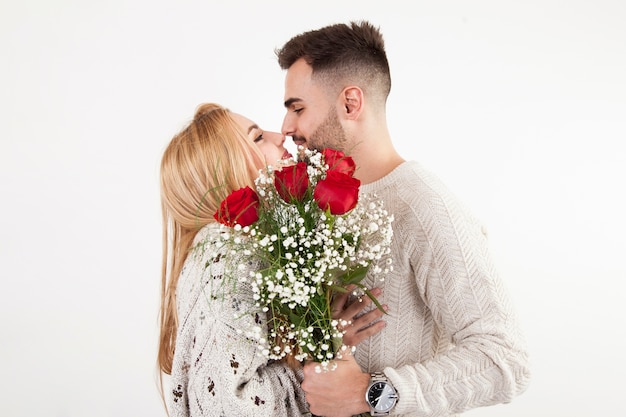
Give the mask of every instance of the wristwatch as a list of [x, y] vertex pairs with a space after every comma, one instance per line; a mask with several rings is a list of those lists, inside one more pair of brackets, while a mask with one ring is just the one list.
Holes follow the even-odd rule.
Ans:
[[381, 372], [371, 373], [370, 383], [366, 392], [366, 400], [370, 407], [370, 412], [371, 416], [388, 416], [398, 400], [398, 395], [396, 391], [385, 375]]

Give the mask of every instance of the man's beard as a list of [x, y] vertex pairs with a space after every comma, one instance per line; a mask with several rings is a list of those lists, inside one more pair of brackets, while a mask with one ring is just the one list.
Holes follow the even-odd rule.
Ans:
[[332, 106], [323, 122], [318, 127], [306, 140], [307, 148], [315, 149], [319, 151], [325, 148], [330, 148], [341, 151], [346, 152], [347, 137], [340, 123], [335, 109]]

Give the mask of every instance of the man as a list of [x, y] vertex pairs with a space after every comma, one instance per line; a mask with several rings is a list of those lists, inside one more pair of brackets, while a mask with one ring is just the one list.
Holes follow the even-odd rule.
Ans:
[[[394, 215], [393, 271], [382, 284], [382, 301], [389, 307], [384, 329], [361, 343], [353, 356], [346, 353], [334, 371], [316, 372], [316, 363], [305, 364], [302, 387], [313, 414], [328, 416], [349, 416], [365, 412], [375, 415], [452, 416], [473, 408], [507, 402], [526, 389], [529, 379], [527, 352], [502, 284], [494, 268], [482, 226], [455, 198], [438, 179], [414, 161], [405, 161], [394, 148], [386, 122], [386, 102], [391, 86], [390, 73], [381, 32], [367, 21], [329, 26], [295, 36], [276, 52], [280, 67], [286, 71], [284, 103], [287, 111], [282, 129], [296, 144], [319, 149], [329, 146], [351, 155], [358, 167], [355, 176], [361, 180], [363, 192], [376, 194], [383, 199], [387, 210]], [[379, 285], [375, 276], [368, 276], [368, 285]]]

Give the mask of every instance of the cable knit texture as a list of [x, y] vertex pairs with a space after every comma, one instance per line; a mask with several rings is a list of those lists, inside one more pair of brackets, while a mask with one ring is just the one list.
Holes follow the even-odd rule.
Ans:
[[[254, 311], [251, 288], [244, 283], [236, 282], [223, 276], [224, 269], [223, 256], [212, 257], [205, 246], [191, 252], [181, 273], [177, 289], [177, 302], [179, 322], [171, 379], [171, 391], [168, 397], [170, 417], [247, 416], [253, 417], [296, 416], [309, 416], [300, 384], [302, 377], [281, 364], [268, 362], [266, 358], [260, 356], [256, 343], [246, 338], [238, 329], [245, 331], [255, 324], [266, 330], [265, 314]], [[208, 225], [199, 231], [195, 243], [205, 239], [209, 242], [220, 234], [216, 225]], [[247, 265], [249, 269], [241, 271], [242, 276], [247, 274], [251, 265]]]
[[485, 230], [477, 219], [470, 214], [437, 178], [415, 162], [405, 162], [381, 180], [362, 186], [362, 192], [375, 193], [384, 200], [386, 209], [394, 215], [394, 237], [392, 247], [394, 270], [382, 284], [371, 277], [366, 277], [368, 286], [382, 286], [383, 292], [380, 301], [390, 306], [389, 314], [384, 318], [388, 324], [383, 331], [361, 343], [356, 352], [356, 359], [365, 372], [383, 371], [398, 391], [399, 401], [392, 415], [422, 417], [453, 416], [473, 408], [508, 402], [526, 389], [529, 379], [527, 351], [503, 284], [497, 273], [489, 253]]

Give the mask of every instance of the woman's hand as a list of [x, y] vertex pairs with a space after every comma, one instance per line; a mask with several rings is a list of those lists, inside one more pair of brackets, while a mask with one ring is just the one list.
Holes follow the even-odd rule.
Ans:
[[[354, 287], [350, 287], [348, 292], [336, 295], [331, 306], [333, 319], [337, 319], [340, 323], [339, 328], [344, 331], [343, 340], [343, 344], [349, 346], [355, 346], [367, 338], [379, 332], [384, 328], [386, 324], [381, 318], [384, 313], [378, 308], [374, 308], [364, 313], [365, 310], [372, 304], [372, 300], [366, 295], [360, 296], [350, 302], [350, 296]], [[379, 288], [375, 288], [370, 291], [374, 297], [378, 297], [383, 291]], [[387, 311], [388, 305], [382, 305], [383, 309]]]

